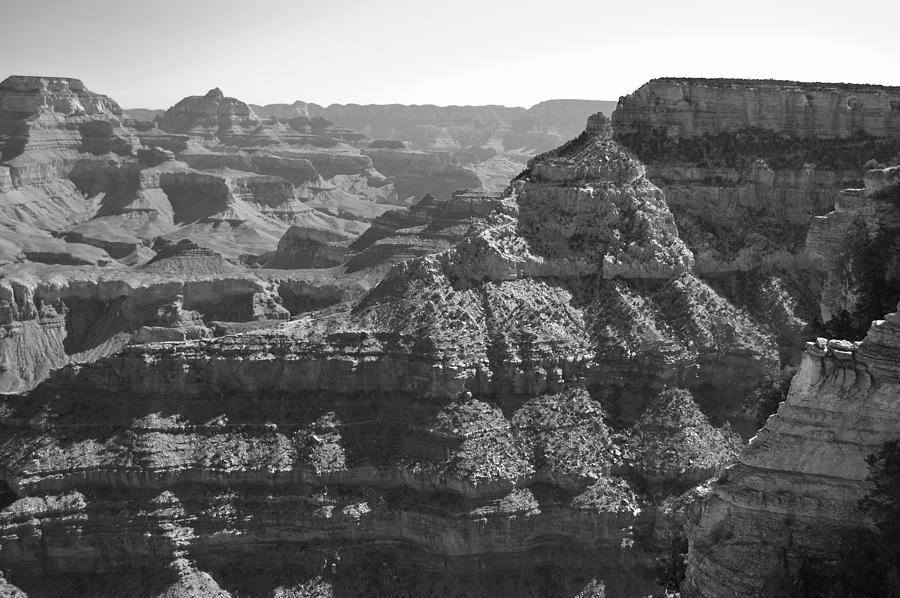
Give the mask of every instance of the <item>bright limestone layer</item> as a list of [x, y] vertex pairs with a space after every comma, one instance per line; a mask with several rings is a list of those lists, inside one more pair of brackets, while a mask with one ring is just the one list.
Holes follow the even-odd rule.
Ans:
[[[647, 166], [647, 177], [663, 190], [682, 239], [694, 254], [696, 271], [711, 280], [731, 299], [774, 327], [782, 341], [782, 359], [795, 360], [800, 342], [823, 324], [835, 330], [833, 334], [861, 336], [871, 320], [890, 310], [900, 297], [898, 289], [885, 285], [884, 300], [865, 287], [870, 276], [857, 276], [847, 284], [839, 283], [833, 272], [840, 241], [830, 233], [851, 225], [867, 229], [856, 240], [871, 246], [876, 240], [875, 228], [889, 229], [892, 224], [850, 209], [824, 224], [820, 217], [853, 203], [841, 192], [848, 187], [861, 187], [867, 169], [892, 163], [900, 153], [900, 89], [876, 86], [743, 80], [666, 78], [653, 80], [621, 99], [613, 118], [616, 140], [633, 150]], [[768, 313], [769, 299], [755, 296], [762, 287], [778, 288], [781, 316]]]
[[614, 123], [618, 133], [627, 134], [645, 127], [663, 129], [668, 136], [687, 138], [752, 128], [784, 133], [795, 137], [844, 138], [860, 133], [875, 137], [900, 136], [900, 88], [869, 85], [806, 83], [770, 80], [747, 80], [662, 78], [652, 80], [627, 97], [620, 100]]
[[900, 438], [898, 354], [900, 347], [900, 315], [893, 313], [874, 323], [863, 343], [818, 340], [809, 344], [799, 372], [794, 379], [787, 399], [740, 457], [739, 463], [726, 471], [694, 513], [689, 526], [690, 550], [685, 595], [693, 597], [746, 596], [786, 596], [804, 561], [822, 562], [837, 556], [842, 536], [868, 523], [857, 502], [868, 492], [865, 457], [877, 450], [884, 441]]

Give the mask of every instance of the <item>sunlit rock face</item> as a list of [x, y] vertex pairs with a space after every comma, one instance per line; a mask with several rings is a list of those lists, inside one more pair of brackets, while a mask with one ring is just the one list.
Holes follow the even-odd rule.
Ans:
[[[3, 325], [8, 328], [0, 335], [0, 390], [24, 393], [71, 359], [92, 360], [118, 350], [144, 327], [156, 328], [156, 312], [184, 294], [189, 305], [193, 292], [184, 288], [220, 275], [219, 269], [188, 259], [182, 268], [149, 270], [142, 267], [154, 258], [156, 245], [191, 243], [220, 255], [228, 265], [223, 299], [228, 308], [184, 308], [204, 319], [255, 320], [286, 315], [277, 290], [283, 282], [294, 308], [303, 310], [310, 295], [316, 306], [370, 289], [383, 272], [358, 275], [345, 284], [334, 280], [340, 272], [266, 275], [265, 281], [242, 265], [268, 263], [275, 267], [331, 267], [347, 261], [349, 243], [368, 228], [371, 221], [396, 206], [382, 202], [399, 201], [393, 185], [354, 144], [367, 145], [365, 137], [320, 117], [295, 117], [286, 122], [260, 120], [246, 104], [217, 90], [179, 102], [155, 121], [123, 126], [119, 105], [74, 79], [14, 76], [0, 83], [0, 277], [3, 281]], [[417, 182], [447, 174], [442, 190], [453, 184], [457, 167], [439, 162], [410, 175]], [[297, 238], [286, 233], [299, 230], [314, 237], [310, 246], [319, 256], [297, 259]], [[272, 259], [282, 240], [291, 259]], [[167, 331], [158, 333], [177, 338], [182, 333]], [[473, 182], [469, 171], [462, 181]]]
[[89, 268], [58, 269], [25, 264], [5, 269], [0, 284], [0, 393], [19, 393], [29, 391], [56, 369], [72, 361], [80, 362], [91, 361], [118, 351], [138, 335], [138, 340], [148, 338], [146, 327], [169, 328], [158, 333], [173, 341], [207, 334], [201, 329], [214, 320], [236, 321], [286, 319], [289, 315], [281, 303], [276, 284], [264, 281], [209, 250], [200, 248], [188, 241], [160, 249], [159, 254], [141, 269], [97, 271]]
[[[806, 568], [845, 557], [845, 540], [871, 524], [858, 503], [869, 490], [865, 458], [887, 441], [900, 438], [900, 419], [897, 415], [900, 328], [896, 311], [874, 321], [863, 341], [819, 340], [808, 343], [798, 374], [794, 377], [788, 397], [745, 451], [738, 464], [723, 475], [688, 519], [690, 547], [686, 596], [787, 596]], [[868, 171], [865, 188], [845, 191], [836, 203], [834, 211], [813, 221], [806, 244], [818, 267], [827, 274], [820, 302], [824, 320], [835, 314], [853, 314], [857, 321], [845, 321], [847, 330], [856, 330], [867, 313], [890, 310], [884, 305], [896, 294], [897, 266], [893, 245], [899, 222], [896, 167]]]
[[348, 262], [348, 270], [355, 271], [367, 268], [377, 268], [448, 250], [463, 239], [488, 226], [494, 212], [509, 206], [502, 201], [501, 194], [462, 189], [454, 192], [449, 200], [440, 200], [429, 194], [407, 210], [393, 210], [384, 214], [375, 220], [370, 228], [353, 242], [351, 249], [357, 252]]
[[834, 302], [822, 285], [826, 274], [806, 244], [818, 217], [829, 213], [841, 200], [842, 189], [861, 186], [865, 171], [877, 164], [890, 163], [900, 152], [900, 89], [880, 86], [743, 80], [666, 78], [652, 80], [621, 100], [613, 117], [616, 140], [633, 150], [647, 166], [647, 177], [663, 189], [682, 238], [694, 253], [697, 272], [713, 281], [731, 297], [762, 317], [757, 300], [746, 300], [760, 284], [783, 288], [781, 304], [793, 304], [789, 318], [795, 325], [780, 328], [783, 357], [794, 359], [796, 352], [792, 350], [810, 330], [824, 324], [835, 328], [845, 318], [857, 322], [853, 335], [862, 335], [872, 313], [856, 313], [854, 305], [827, 307]]
[[[349, 306], [308, 313], [282, 324], [211, 339], [205, 338], [131, 345], [114, 356], [61, 369], [27, 395], [8, 398], [0, 415], [0, 472], [7, 497], [0, 515], [0, 564], [16, 586], [40, 595], [48, 578], [80, 595], [130, 574], [256, 596], [278, 595], [278, 588], [325, 586], [346, 596], [369, 595], [373, 582], [388, 595], [445, 595], [457, 591], [479, 595], [637, 596], [657, 592], [655, 568], [663, 530], [677, 521], [661, 501], [716, 473], [733, 458], [740, 438], [721, 423], [741, 420], [736, 404], [776, 363], [773, 340], [750, 318], [693, 275], [691, 253], [680, 240], [661, 191], [647, 180], [635, 156], [610, 139], [609, 122], [598, 115], [578, 139], [535, 159], [503, 196], [489, 201], [462, 196], [445, 208], [475, 213], [482, 222], [454, 248], [398, 264], [375, 289]], [[157, 307], [154, 319], [189, 329], [203, 310], [185, 296]], [[181, 260], [198, 259], [210, 270], [225, 266], [200, 249], [186, 248], [145, 268], [178, 270]], [[164, 335], [158, 324], [145, 333]]]
[[33, 115], [43, 111], [50, 111], [69, 116], [82, 114], [91, 115], [108, 114], [121, 116], [122, 110], [117, 103], [107, 96], [92, 92], [85, 87], [82, 81], [70, 78], [23, 76], [10, 76], [0, 84], [0, 112], [7, 112], [25, 115]]
[[882, 320], [876, 320], [862, 343], [821, 339], [809, 343], [787, 399], [741, 455], [738, 464], [724, 472], [705, 499], [694, 508], [688, 527], [690, 545], [685, 596], [788, 596], [805, 562], [826, 563], [841, 556], [842, 539], [870, 524], [858, 503], [869, 490], [865, 458], [887, 441], [900, 438], [900, 419], [898, 415], [900, 326], [897, 313], [891, 313]]
[[900, 136], [900, 89], [874, 85], [811, 83], [768, 80], [662, 78], [645, 84], [621, 103], [614, 123], [619, 134], [628, 135], [646, 127], [661, 129], [667, 136], [685, 139], [724, 132], [751, 129], [783, 133], [790, 137], [830, 139], [851, 137], [858, 134], [874, 137]]
[[201, 137], [217, 137], [225, 139], [235, 135], [249, 134], [260, 126], [260, 120], [247, 104], [233, 97], [225, 97], [223, 92], [218, 88], [214, 88], [202, 96], [190, 96], [183, 99], [166, 111], [157, 121], [159, 128], [172, 133], [181, 133]]
[[67, 178], [80, 160], [101, 160], [100, 155], [131, 156], [137, 146], [137, 140], [120, 126], [121, 109], [111, 98], [89, 91], [78, 79], [11, 76], [0, 83], [0, 216], [0, 223], [6, 225], [39, 226], [45, 224], [61, 224], [83, 212], [89, 211], [91, 206]]

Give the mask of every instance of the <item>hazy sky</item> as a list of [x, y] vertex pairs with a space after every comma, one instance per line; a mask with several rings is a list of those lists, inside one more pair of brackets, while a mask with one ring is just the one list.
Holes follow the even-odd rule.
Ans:
[[292, 102], [297, 99], [320, 103], [405, 103], [530, 105], [549, 98], [616, 99], [657, 76], [743, 77], [900, 84], [900, 0], [759, 0], [668, 0], [607, 2], [602, 0], [166, 0], [0, 0], [0, 79], [12, 74], [71, 76], [82, 79], [91, 90], [110, 95], [125, 107], [167, 108], [183, 96], [201, 94], [214, 87], [250, 103]]

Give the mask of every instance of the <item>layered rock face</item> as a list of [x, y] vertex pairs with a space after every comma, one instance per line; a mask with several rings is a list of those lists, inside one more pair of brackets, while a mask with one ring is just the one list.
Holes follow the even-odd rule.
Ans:
[[157, 118], [156, 123], [162, 130], [173, 133], [179, 133], [200, 137], [216, 137], [224, 141], [233, 136], [247, 135], [260, 128], [260, 120], [247, 104], [235, 98], [225, 96], [219, 88], [214, 88], [202, 96], [190, 96], [183, 99]]
[[79, 79], [48, 77], [11, 76], [4, 80], [0, 87], [4, 93], [0, 103], [0, 112], [17, 113], [30, 116], [46, 110], [66, 115], [101, 115], [110, 114], [121, 116], [122, 110], [115, 101], [106, 96], [94, 93], [88, 90]]
[[[900, 155], [900, 89], [876, 86], [741, 80], [655, 79], [621, 100], [613, 118], [616, 139], [636, 152], [648, 166], [648, 176], [664, 190], [682, 237], [695, 254], [697, 272], [738, 291], [729, 295], [738, 302], [746, 290], [739, 280], [749, 274], [755, 279], [787, 289], [791, 301], [799, 307], [792, 317], [807, 324], [838, 319], [842, 308], [819, 310], [823, 277], [829, 275], [807, 250], [807, 235], [816, 218], [831, 211], [846, 187], [859, 187], [866, 169]], [[865, 323], [874, 316], [849, 313], [845, 317]], [[795, 345], [802, 335], [784, 330], [783, 334]]]
[[686, 79], [656, 79], [644, 85], [622, 102], [615, 120], [618, 135], [626, 136], [643, 128], [662, 129], [667, 136], [685, 139], [741, 129], [757, 129], [779, 133], [798, 138], [848, 138], [860, 133], [870, 137], [894, 137], [900, 135], [900, 116], [896, 113], [900, 104], [900, 89], [874, 85], [811, 83], [769, 80]]
[[[282, 287], [294, 312], [346, 300], [372, 288], [384, 270], [342, 277], [344, 272], [310, 273], [266, 273], [263, 280], [240, 266], [242, 262], [279, 268], [326, 268], [345, 262], [351, 253], [347, 246], [376, 218], [396, 207], [384, 202], [400, 202], [394, 183], [417, 189], [429, 180], [449, 196], [455, 184], [478, 184], [477, 177], [432, 154], [411, 152], [425, 162], [405, 161], [406, 150], [379, 149], [379, 162], [392, 171], [389, 178], [378, 172], [359, 146], [368, 144], [363, 135], [338, 127], [324, 118], [299, 116], [286, 122], [260, 120], [248, 105], [215, 89], [205, 95], [186, 98], [158, 117], [155, 125], [122, 127], [120, 107], [108, 97], [91, 92], [77, 79], [12, 77], [0, 84], [0, 261], [6, 292], [0, 389], [24, 392], [71, 359], [92, 359], [116, 350], [143, 327], [159, 328], [157, 311], [193, 294], [182, 287], [219, 276], [235, 282], [224, 303], [243, 307], [199, 310], [201, 321], [282, 318], [288, 313], [280, 304]], [[178, 261], [183, 267], [160, 269], [154, 248], [190, 242], [226, 258], [223, 266], [212, 267], [200, 258]], [[175, 339], [182, 332], [159, 332]]]
[[323, 268], [342, 264], [347, 261], [349, 251], [348, 244], [353, 237], [310, 227], [292, 226], [279, 241], [278, 247], [265, 264], [266, 268]]
[[[28, 264], [5, 270], [0, 285], [0, 392], [26, 392], [56, 369], [71, 361], [90, 361], [119, 350], [137, 334], [146, 334], [145, 326], [173, 328], [166, 335], [171, 340], [206, 334], [199, 329], [215, 320], [232, 321], [286, 319], [290, 314], [281, 304], [277, 285], [261, 279], [230, 263], [217, 254], [184, 240], [180, 244], [160, 249], [160, 255], [137, 271], [37, 268]], [[192, 312], [186, 320], [181, 319], [182, 307]]]
[[[900, 316], [895, 312], [873, 322], [863, 341], [819, 339], [809, 343], [786, 400], [744, 451], [738, 464], [718, 479], [687, 520], [690, 545], [685, 596], [787, 596], [810, 565], [825, 575], [834, 568], [827, 564], [845, 557], [845, 540], [871, 524], [858, 502], [870, 489], [865, 459], [887, 441], [900, 438], [897, 375]], [[850, 189], [841, 194], [834, 211], [813, 221], [806, 246], [819, 267], [827, 273], [820, 305], [826, 320], [838, 313], [863, 315], [884, 309], [884, 303], [897, 294], [897, 265], [893, 246], [900, 221], [898, 167], [868, 171], [865, 189]], [[857, 328], [860, 322], [844, 322], [849, 330]]]
[[857, 504], [868, 491], [866, 457], [887, 441], [899, 438], [897, 352], [900, 347], [900, 315], [893, 313], [874, 323], [863, 342], [820, 340], [809, 343], [799, 372], [794, 379], [787, 399], [745, 450], [737, 465], [727, 470], [712, 487], [704, 501], [695, 508], [688, 526], [690, 549], [684, 595], [689, 596], [788, 596], [805, 564], [839, 559], [844, 538], [870, 523]]
[[12, 76], [0, 83], [0, 229], [6, 245], [0, 244], [0, 263], [30, 258], [74, 264], [108, 263], [109, 257], [104, 252], [81, 244], [67, 244], [52, 236], [49, 231], [63, 230], [73, 222], [89, 218], [97, 204], [84, 196], [68, 176], [81, 163], [100, 163], [131, 155], [138, 144], [136, 138], [121, 127], [119, 106], [107, 97], [91, 92], [77, 79]]
[[[448, 158], [458, 167], [443, 174], [451, 191], [459, 188], [484, 186], [487, 190], [499, 192], [504, 189], [510, 179], [519, 173], [530, 158], [539, 153], [555, 147], [579, 134], [587, 117], [599, 110], [611, 115], [615, 102], [583, 100], [548, 100], [528, 109], [502, 106], [467, 106], [345, 105], [335, 104], [325, 107], [300, 101], [290, 105], [253, 106], [258, 114], [287, 120], [299, 117], [324, 117], [342, 126], [363, 132], [370, 137], [380, 141], [378, 149], [400, 149], [389, 144], [404, 143], [407, 149], [430, 154], [433, 158]], [[439, 188], [419, 189], [411, 182], [411, 193], [418, 199], [427, 191], [443, 199], [450, 195]], [[395, 162], [409, 157], [387, 155], [388, 159]], [[462, 177], [470, 177], [467, 181], [456, 183]], [[480, 181], [472, 184], [473, 175]]]
[[[51, 581], [79, 596], [93, 588], [111, 588], [127, 575], [208, 584], [239, 595], [268, 596], [321, 589], [344, 595], [449, 595], [495, 595], [631, 596], [653, 594], [659, 530], [668, 524], [659, 501], [714, 473], [732, 458], [738, 439], [732, 432], [714, 427], [685, 388], [690, 388], [716, 425], [736, 410], [722, 396], [738, 397], [775, 365], [774, 344], [755, 323], [693, 275], [691, 253], [681, 242], [661, 191], [648, 181], [634, 156], [610, 139], [609, 121], [598, 115], [578, 139], [532, 161], [475, 231], [453, 249], [402, 263], [352, 308], [314, 312], [280, 326], [217, 338], [135, 345], [101, 361], [64, 368], [27, 396], [8, 397], [0, 414], [0, 474], [10, 496], [0, 515], [0, 562], [13, 584], [36, 596], [46, 595]], [[164, 311], [170, 321], [190, 321], [188, 295]]]
[[467, 168], [449, 163], [449, 156], [432, 153], [390, 148], [369, 148], [362, 150], [362, 154], [371, 158], [376, 169], [380, 172], [393, 178], [394, 186], [399, 197], [406, 198], [412, 197], [417, 199], [429, 194], [445, 199], [449, 198], [455, 190], [481, 187], [481, 181], [477, 175]]
[[469, 190], [460, 190], [453, 193], [449, 200], [439, 200], [429, 195], [407, 210], [390, 211], [373, 221], [372, 226], [349, 247], [357, 253], [347, 262], [347, 268], [350, 272], [389, 264], [393, 265], [410, 259], [441, 252], [450, 248], [467, 236], [488, 225], [489, 216], [496, 210], [502, 207], [501, 195]]

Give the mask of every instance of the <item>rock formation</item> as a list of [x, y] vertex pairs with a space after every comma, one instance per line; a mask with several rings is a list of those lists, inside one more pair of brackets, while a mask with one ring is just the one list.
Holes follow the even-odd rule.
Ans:
[[102, 162], [133, 154], [138, 141], [120, 126], [120, 107], [107, 97], [89, 91], [77, 79], [11, 76], [0, 83], [0, 228], [6, 247], [0, 246], [0, 263], [22, 259], [31, 259], [72, 264], [106, 264], [109, 258], [104, 252], [81, 244], [68, 244], [51, 235], [50, 231], [64, 230], [72, 222], [87, 219], [95, 208], [95, 201], [85, 198], [69, 176], [81, 163]]
[[[273, 284], [229, 263], [211, 251], [202, 249], [186, 240], [162, 252], [155, 260], [139, 270], [62, 269], [25, 264], [5, 269], [0, 287], [0, 392], [25, 392], [48, 376], [52, 370], [72, 361], [90, 361], [119, 350], [145, 326], [159, 326], [167, 320], [159, 313], [177, 308], [164, 326], [179, 328], [201, 326], [214, 320], [239, 321], [288, 318], [288, 310], [281, 306], [277, 283]], [[180, 320], [182, 307], [193, 312], [187, 321]]]
[[[299, 116], [284, 122], [258, 119], [248, 105], [217, 90], [184, 99], [151, 123], [124, 127], [119, 106], [107, 97], [88, 91], [79, 80], [15, 76], [0, 84], [0, 255], [5, 332], [0, 339], [0, 390], [25, 391], [71, 359], [92, 359], [113, 352], [144, 328], [161, 328], [158, 311], [176, 305], [179, 296], [192, 305], [194, 293], [182, 287], [218, 277], [228, 280], [224, 310], [184, 308], [200, 314], [200, 328], [212, 321], [287, 317], [278, 290], [283, 287], [294, 312], [346, 300], [371, 288], [384, 270], [349, 275], [339, 282], [340, 274], [269, 272], [258, 278], [240, 264], [264, 264], [273, 268], [328, 267], [347, 261], [350, 241], [369, 227], [370, 222], [395, 206], [381, 202], [399, 201], [392, 179], [416, 190], [430, 178], [449, 197], [454, 181], [478, 184], [473, 175], [430, 154], [416, 153], [425, 159], [422, 165], [401, 162], [388, 178], [376, 170], [370, 157], [361, 152], [365, 137], [320, 117]], [[154, 250], [184, 242], [218, 255], [215, 266], [205, 259], [165, 259]], [[173, 339], [183, 332], [156, 331]], [[182, 323], [193, 327], [193, 314]], [[149, 339], [146, 329], [137, 338]]]
[[261, 127], [260, 120], [248, 105], [235, 98], [225, 96], [219, 88], [214, 88], [202, 96], [190, 96], [181, 100], [156, 119], [157, 126], [161, 129], [173, 133], [180, 133], [195, 137], [207, 138], [216, 137], [227, 143], [231, 138], [251, 134]]
[[[648, 177], [664, 190], [683, 239], [695, 254], [697, 272], [715, 281], [734, 300], [753, 310], [753, 303], [795, 305], [785, 315], [796, 324], [779, 330], [786, 355], [812, 328], [844, 319], [862, 323], [853, 333], [862, 334], [873, 313], [853, 313], [854, 305], [834, 303], [827, 288], [823, 298], [821, 280], [829, 266], [807, 250], [807, 235], [813, 245], [819, 244], [811, 227], [837, 203], [850, 201], [840, 197], [843, 189], [860, 186], [866, 168], [900, 157], [900, 89], [877, 86], [742, 80], [664, 78], [651, 81], [621, 100], [613, 117], [616, 139], [636, 152], [648, 166]], [[782, 298], [744, 300], [761, 284], [783, 288]], [[820, 301], [834, 305], [820, 311]]]
[[835, 202], [834, 211], [814, 219], [809, 230], [806, 245], [817, 269], [826, 275], [819, 302], [823, 322], [838, 320], [844, 333], [862, 329], [870, 320], [892, 310], [900, 291], [900, 266], [897, 262], [896, 241], [900, 225], [900, 214], [896, 207], [899, 196], [900, 167], [868, 170], [864, 176], [864, 188], [844, 190]]
[[[631, 596], [658, 593], [656, 560], [676, 545], [685, 512], [690, 547], [685, 596], [782, 596], [805, 565], [834, 559], [836, 539], [868, 525], [856, 502], [866, 491], [864, 458], [886, 440], [900, 437], [895, 397], [900, 312], [875, 321], [864, 340], [797, 342], [818, 328], [854, 334], [900, 299], [897, 249], [900, 136], [895, 87], [658, 78], [621, 100], [612, 122], [598, 113], [573, 140], [544, 152], [588, 103], [554, 100], [526, 110], [497, 107], [250, 106], [217, 90], [185, 99], [154, 119], [124, 123], [116, 103], [69, 79], [11, 77], [0, 85], [0, 390], [0, 427], [0, 593], [49, 595], [416, 595]], [[801, 362], [788, 398], [729, 469], [742, 441], [757, 432], [753, 402], [763, 380], [794, 358]], [[525, 166], [501, 194], [475, 187], [517, 166]], [[717, 474], [716, 482], [681, 493]]]
[[900, 419], [897, 415], [897, 385], [898, 313], [893, 313], [875, 322], [862, 343], [821, 339], [809, 343], [799, 372], [794, 379], [787, 399], [748, 446], [737, 465], [723, 473], [689, 521], [690, 550], [685, 596], [787, 596], [806, 561], [823, 562], [839, 557], [843, 538], [870, 523], [857, 504], [868, 491], [866, 457], [877, 450], [883, 442], [900, 438]]
[[[360, 131], [378, 140], [372, 149], [403, 149], [395, 145], [400, 142], [407, 149], [427, 153], [465, 167], [452, 169], [444, 176], [450, 191], [459, 188], [484, 186], [489, 191], [502, 191], [510, 180], [523, 169], [527, 160], [539, 153], [555, 147], [579, 134], [587, 117], [599, 110], [611, 115], [615, 102], [579, 100], [549, 100], [527, 109], [498, 106], [477, 106], [331, 105], [326, 107], [299, 101], [291, 105], [281, 104], [253, 107], [258, 114], [288, 120], [299, 117], [327, 119], [345, 127]], [[418, 199], [427, 191], [445, 200], [449, 194], [435, 188], [423, 189], [421, 181], [408, 192]], [[386, 159], [396, 162], [399, 158], [387, 155]], [[473, 173], [480, 181], [472, 184]], [[457, 182], [461, 177], [469, 177], [464, 182]]]
[[393, 265], [410, 259], [444, 251], [450, 248], [467, 236], [488, 225], [489, 215], [502, 206], [501, 195], [469, 190], [459, 190], [454, 192], [449, 200], [438, 200], [429, 194], [407, 210], [394, 210], [386, 213], [374, 220], [371, 227], [353, 242], [350, 248], [357, 252], [348, 262], [347, 267], [349, 272], [389, 264]]
[[[693, 510], [688, 529], [690, 547], [685, 596], [787, 596], [810, 563], [819, 564], [821, 573], [835, 568], [827, 564], [842, 557], [846, 538], [872, 524], [858, 503], [869, 490], [865, 458], [887, 441], [900, 439], [900, 418], [897, 414], [900, 335], [900, 314], [894, 312], [873, 322], [863, 341], [817, 339], [807, 343], [799, 373], [793, 379], [789, 395], [742, 454], [738, 464], [724, 473]], [[808, 236], [810, 251], [828, 273], [822, 303], [823, 312], [841, 306], [848, 313], [866, 312], [857, 303], [885, 297], [885, 285], [896, 282], [895, 251], [886, 249], [896, 237], [900, 195], [897, 167], [867, 172], [865, 189], [846, 190], [830, 214], [816, 218]]]
[[[271, 596], [295, 587], [346, 595], [445, 595], [452, 590], [482, 595], [513, 591], [525, 596], [633, 596], [655, 592], [654, 560], [670, 516], [660, 501], [717, 471], [733, 457], [736, 436], [717, 427], [736, 411], [731, 403], [775, 366], [774, 343], [745, 315], [694, 276], [692, 255], [679, 238], [664, 198], [632, 153], [612, 141], [608, 120], [598, 114], [579, 138], [534, 160], [502, 197], [487, 200], [460, 193], [445, 209], [467, 209], [484, 220], [454, 248], [396, 265], [381, 283], [352, 306], [307, 313], [290, 322], [215, 338], [130, 345], [114, 356], [62, 368], [28, 395], [7, 397], [0, 413], [0, 472], [11, 502], [0, 514], [0, 563], [13, 583], [36, 596], [45, 595], [49, 579], [59, 587], [109, 588], [128, 575], [249, 595]], [[184, 287], [181, 299], [154, 307], [154, 321], [193, 322], [192, 310], [205, 313]], [[163, 259], [199, 259], [211, 269], [217, 261], [199, 248], [182, 246]], [[669, 458], [672, 447], [685, 448], [684, 458]]]
[[322, 268], [339, 265], [345, 263], [349, 256], [349, 242], [354, 238], [349, 235], [337, 233], [327, 229], [308, 227], [292, 226], [279, 241], [278, 247], [265, 264], [266, 268]]

